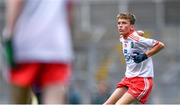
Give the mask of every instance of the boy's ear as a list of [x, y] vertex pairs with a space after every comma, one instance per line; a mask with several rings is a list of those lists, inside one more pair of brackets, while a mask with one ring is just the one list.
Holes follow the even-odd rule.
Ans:
[[134, 31], [135, 29], [134, 25], [131, 25], [130, 28], [131, 31]]

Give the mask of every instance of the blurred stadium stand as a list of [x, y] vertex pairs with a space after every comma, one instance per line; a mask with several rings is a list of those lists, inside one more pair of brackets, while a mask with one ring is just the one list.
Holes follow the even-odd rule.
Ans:
[[[137, 29], [144, 30], [148, 37], [160, 40], [166, 44], [166, 48], [161, 52], [153, 57], [154, 61], [155, 81], [153, 92], [149, 101], [149, 103], [154, 104], [175, 104], [180, 103], [180, 91], [179, 93], [180, 85], [178, 81], [180, 78], [180, 39], [180, 13], [179, 15], [180, 7], [180, 0], [73, 0], [73, 11], [72, 30], [72, 34], [75, 53], [75, 57], [73, 67], [74, 67], [72, 81], [76, 89], [79, 93], [82, 99], [82, 103], [89, 104], [92, 93], [96, 92], [98, 90], [96, 88], [97, 82], [102, 80], [107, 82], [111, 88], [111, 93], [115, 87], [116, 83], [124, 76], [125, 68], [125, 64], [121, 53], [118, 33], [116, 27], [116, 17], [117, 13], [125, 11], [129, 11], [135, 14], [137, 18], [137, 23], [136, 25]], [[7, 84], [0, 77], [0, 103], [6, 103], [7, 101], [8, 93], [6, 96], [7, 88]], [[2, 0], [0, 2], [0, 29], [1, 33], [4, 22], [4, 5]], [[3, 65], [1, 64], [1, 69], [3, 69]], [[2, 71], [0, 76], [2, 77]]]

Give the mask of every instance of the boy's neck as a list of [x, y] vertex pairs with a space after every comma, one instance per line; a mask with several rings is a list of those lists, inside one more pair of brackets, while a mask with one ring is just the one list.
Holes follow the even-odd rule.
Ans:
[[123, 35], [124, 40], [125, 39], [129, 38], [127, 37], [132, 34], [135, 30], [133, 30], [131, 31], [125, 35]]

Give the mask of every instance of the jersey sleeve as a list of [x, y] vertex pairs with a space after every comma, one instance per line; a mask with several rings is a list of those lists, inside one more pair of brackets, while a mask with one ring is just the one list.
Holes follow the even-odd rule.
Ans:
[[140, 37], [140, 43], [141, 43], [146, 46], [150, 48], [151, 48], [159, 43], [159, 41], [156, 41], [158, 40], [148, 38]]

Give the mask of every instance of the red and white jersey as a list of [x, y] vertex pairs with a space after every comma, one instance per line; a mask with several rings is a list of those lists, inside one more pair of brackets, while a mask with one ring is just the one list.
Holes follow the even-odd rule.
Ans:
[[153, 69], [153, 65], [152, 58], [150, 57], [144, 61], [140, 63], [135, 63], [131, 56], [135, 53], [133, 52], [138, 52], [143, 53], [150, 49], [157, 44], [158, 44], [158, 41], [157, 41], [153, 39], [144, 38], [144, 37], [138, 35], [136, 31], [135, 31], [129, 35], [127, 39], [124, 39], [121, 35], [120, 38], [120, 42], [122, 43], [123, 49], [123, 54], [124, 54], [127, 66], [126, 67], [126, 71], [125, 76], [128, 77], [137, 77], [135, 76], [142, 77], [153, 77], [154, 75]]

